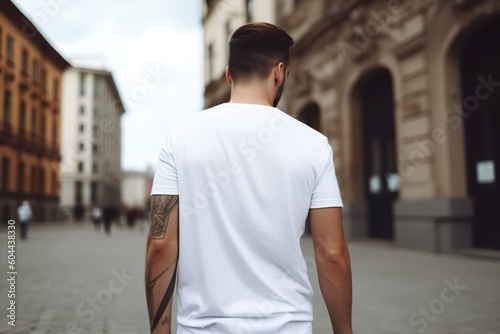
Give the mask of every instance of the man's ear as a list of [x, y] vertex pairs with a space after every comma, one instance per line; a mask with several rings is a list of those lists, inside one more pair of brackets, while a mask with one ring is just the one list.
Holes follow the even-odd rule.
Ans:
[[284, 76], [285, 66], [283, 62], [281, 62], [275, 67], [274, 72], [274, 79], [276, 87], [279, 87], [283, 81], [284, 80]]
[[225, 75], [227, 83], [231, 86], [232, 86], [233, 82], [229, 69], [229, 66], [226, 66]]

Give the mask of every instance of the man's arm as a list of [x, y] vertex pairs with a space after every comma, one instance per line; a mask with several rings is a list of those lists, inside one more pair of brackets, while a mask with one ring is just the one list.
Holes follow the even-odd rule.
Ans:
[[147, 303], [148, 307], [151, 332], [157, 334], [161, 333], [164, 334], [171, 333], [171, 321], [172, 299], [175, 285], [179, 247], [179, 221], [178, 196], [170, 195], [153, 195], [151, 198], [151, 225], [147, 240], [145, 282]]
[[330, 208], [311, 209], [309, 218], [313, 239], [316, 263], [318, 271], [318, 277], [321, 291], [327, 307], [333, 328], [335, 334], [352, 334], [352, 328], [351, 316], [352, 312], [352, 290], [351, 267], [348, 249], [344, 237], [342, 226], [341, 208], [332, 207]]

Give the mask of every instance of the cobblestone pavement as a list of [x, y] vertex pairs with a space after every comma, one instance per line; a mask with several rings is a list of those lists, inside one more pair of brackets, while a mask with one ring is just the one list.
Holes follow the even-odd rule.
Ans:
[[[28, 240], [18, 240], [17, 255], [16, 328], [7, 325], [7, 251], [5, 226], [0, 231], [0, 253], [5, 258], [0, 261], [1, 316], [0, 333], [47, 334], [93, 333], [134, 334], [147, 333], [147, 315], [143, 283], [146, 228], [133, 230], [115, 228], [111, 237], [96, 231], [89, 225], [33, 226]], [[385, 242], [350, 242], [351, 259], [353, 264], [354, 308], [353, 320], [355, 333], [381, 333], [496, 334], [500, 333], [500, 262], [476, 258], [442, 255], [396, 248]], [[303, 246], [315, 292], [315, 313], [314, 334], [332, 333], [324, 304], [318, 287], [310, 237], [304, 237]]]

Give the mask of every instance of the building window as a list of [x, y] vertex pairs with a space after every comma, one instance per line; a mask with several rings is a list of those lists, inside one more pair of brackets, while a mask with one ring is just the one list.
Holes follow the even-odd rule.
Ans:
[[39, 194], [43, 195], [45, 192], [45, 172], [43, 168], [40, 168], [39, 173]]
[[80, 151], [84, 151], [85, 149], [85, 145], [82, 143], [79, 144], [79, 149]]
[[94, 163], [93, 166], [93, 173], [98, 173], [98, 167], [97, 163]]
[[21, 73], [24, 75], [28, 74], [28, 53], [26, 49], [23, 49], [22, 54], [21, 69]]
[[85, 128], [84, 124], [80, 124], [79, 127], [79, 132], [82, 133], [84, 132]]
[[58, 181], [56, 172], [52, 172], [52, 193], [53, 195], [57, 195], [58, 185]]
[[35, 58], [32, 63], [32, 69], [33, 73], [32, 74], [33, 84], [37, 84], [38, 82], [38, 62]]
[[54, 147], [57, 143], [57, 135], [58, 131], [57, 122], [55, 121], [53, 121], [52, 132], [52, 140]]
[[44, 115], [42, 115], [41, 120], [41, 137], [42, 141], [45, 141], [46, 129], [46, 116]]
[[77, 181], [75, 184], [75, 203], [79, 204], [82, 202], [83, 196], [83, 185], [81, 181]]
[[247, 22], [253, 22], [254, 20], [254, 0], [246, 0], [246, 18]]
[[6, 127], [10, 127], [11, 115], [11, 92], [7, 90], [5, 90], [4, 93], [4, 105], [3, 110], [4, 108], [3, 114], [3, 118], [4, 126]]
[[44, 94], [46, 90], [47, 78], [47, 74], [45, 69], [43, 69], [41, 73], [41, 83]]
[[53, 84], [53, 99], [56, 100], [57, 100], [58, 97], [59, 83], [58, 79], [54, 79]]
[[294, 0], [294, 4], [295, 8], [299, 6], [302, 2], [304, 0]]
[[93, 147], [93, 153], [97, 153], [98, 151], [98, 145], [94, 144]]
[[26, 128], [26, 104], [24, 100], [21, 100], [20, 105], [20, 109], [19, 128], [19, 133], [23, 136]]
[[94, 83], [94, 96], [95, 98], [99, 98], [100, 96], [100, 85], [99, 81], [96, 76]]
[[32, 193], [35, 193], [36, 189], [36, 168], [35, 166], [31, 166], [30, 177], [30, 189]]
[[80, 172], [80, 173], [84, 171], [84, 164], [83, 162], [79, 162], [78, 165], [78, 172]]
[[7, 39], [7, 62], [9, 63], [13, 63], [14, 51], [14, 39], [12, 36], [8, 36]]
[[84, 96], [85, 94], [85, 74], [81, 73], [79, 79], [79, 92], [80, 96]]
[[85, 106], [83, 105], [81, 105], [79, 109], [79, 111], [80, 115], [84, 115], [85, 113]]
[[210, 82], [213, 78], [214, 74], [214, 57], [213, 44], [210, 44], [208, 47], [208, 77], [210, 80]]
[[1, 189], [5, 191], [7, 191], [9, 186], [9, 173], [10, 163], [9, 159], [4, 157], [3, 159], [2, 157], [2, 161], [1, 170], [2, 168], [1, 177]]
[[18, 192], [23, 193], [24, 191], [24, 183], [25, 165], [22, 161], [18, 163], [18, 175], [17, 184]]
[[37, 117], [37, 114], [35, 109], [33, 107], [31, 115], [31, 130], [33, 138], [35, 136], [36, 136]]
[[98, 185], [96, 182], [92, 182], [91, 185], [91, 203], [93, 204], [97, 203], [97, 199]]

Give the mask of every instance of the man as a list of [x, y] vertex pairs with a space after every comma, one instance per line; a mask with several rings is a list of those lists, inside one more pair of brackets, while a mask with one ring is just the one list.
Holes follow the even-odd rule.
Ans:
[[29, 222], [32, 218], [33, 214], [30, 205], [31, 204], [27, 201], [23, 201], [21, 205], [17, 208], [18, 217], [20, 222], [20, 227], [21, 239], [27, 239], [28, 227]]
[[250, 23], [239, 28], [231, 37], [226, 78], [231, 87], [231, 101], [204, 111], [172, 126], [160, 153], [152, 191], [151, 228], [147, 243], [146, 274], [146, 293], [152, 333], [170, 333], [172, 300], [177, 272], [178, 314], [178, 334], [233, 334], [237, 333], [312, 334], [312, 291], [299, 241], [304, 231], [306, 218], [309, 214], [320, 285], [335, 333], [351, 333], [351, 275], [348, 251], [343, 235], [341, 216], [342, 203], [334, 170], [332, 151], [326, 137], [275, 108], [279, 102], [288, 72], [289, 49], [294, 42], [287, 33], [268, 23]]
[[94, 222], [95, 229], [99, 231], [100, 227], [102, 216], [102, 211], [100, 207], [96, 206], [94, 207], [93, 208], [91, 213], [93, 224]]
[[104, 228], [105, 232], [109, 237], [111, 234], [111, 226], [113, 218], [113, 213], [114, 209], [109, 205], [108, 205], [104, 207], [103, 212], [103, 216]]

